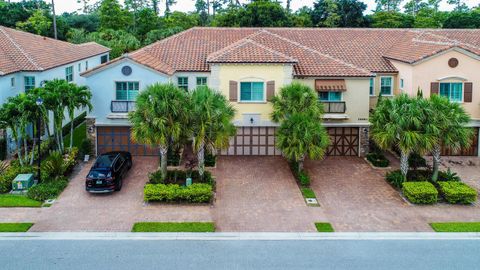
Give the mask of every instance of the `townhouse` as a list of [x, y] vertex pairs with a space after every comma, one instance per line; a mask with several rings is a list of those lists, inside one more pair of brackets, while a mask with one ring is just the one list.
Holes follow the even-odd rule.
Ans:
[[[127, 150], [136, 155], [157, 155], [156, 149], [149, 146], [137, 144], [131, 140], [128, 112], [135, 109], [135, 98], [139, 91], [156, 82], [165, 83], [170, 82], [189, 92], [199, 85], [206, 85], [224, 94], [238, 111], [233, 122], [237, 127], [237, 135], [230, 140], [230, 147], [221, 151], [222, 155], [281, 155], [275, 147], [275, 130], [277, 125], [270, 120], [271, 106], [267, 101], [283, 86], [295, 81], [307, 85], [318, 92], [318, 99], [325, 107], [324, 123], [332, 139], [327, 155], [342, 156], [363, 156], [368, 150], [369, 124], [369, 113], [376, 103], [379, 95], [390, 97], [400, 93], [415, 95], [420, 88], [427, 97], [432, 93], [443, 95], [455, 102], [461, 102], [472, 117], [471, 127], [478, 131], [480, 116], [479, 104], [480, 100], [480, 30], [367, 29], [253, 28], [193, 28], [81, 73], [92, 91], [94, 110], [88, 115], [89, 137], [95, 142], [97, 154], [112, 150]], [[471, 148], [449, 154], [478, 155], [478, 134]]]
[[[0, 25], [0, 102], [5, 102], [8, 97], [14, 96], [27, 91], [36, 87], [41, 87], [46, 81], [54, 79], [63, 79], [81, 85], [85, 85], [85, 79], [79, 75], [80, 73], [97, 66], [108, 61], [110, 49], [93, 42], [78, 45], [4, 27]], [[14, 147], [15, 143], [10, 140], [9, 147]], [[53, 130], [53, 124], [49, 127]], [[66, 122], [70, 121], [67, 116]]]

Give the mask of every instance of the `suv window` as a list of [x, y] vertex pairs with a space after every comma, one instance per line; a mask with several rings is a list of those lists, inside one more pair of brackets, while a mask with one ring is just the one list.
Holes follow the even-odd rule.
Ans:
[[117, 171], [120, 169], [123, 164], [125, 160], [122, 156], [119, 156], [119, 157], [115, 164], [114, 170]]

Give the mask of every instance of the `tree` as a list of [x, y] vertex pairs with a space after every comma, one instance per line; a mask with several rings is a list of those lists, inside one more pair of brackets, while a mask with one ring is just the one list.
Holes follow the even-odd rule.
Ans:
[[92, 109], [92, 105], [90, 101], [92, 95], [89, 89], [85, 86], [79, 86], [70, 82], [67, 94], [67, 100], [66, 98], [67, 103], [66, 105], [70, 120], [70, 144], [69, 148], [71, 149], [73, 146], [73, 134], [74, 126], [75, 110], [87, 107], [89, 111]]
[[376, 4], [377, 4], [376, 9], [377, 12], [380, 11], [394, 12], [398, 12], [400, 9], [400, 2], [401, 4], [402, 0], [375, 0]]
[[429, 100], [430, 109], [426, 113], [430, 113], [427, 118], [429, 121], [423, 124], [427, 127], [427, 132], [431, 133], [435, 138], [435, 142], [432, 149], [433, 165], [433, 172], [432, 181], [437, 181], [438, 177], [439, 166], [441, 159], [441, 152], [442, 146], [450, 148], [454, 151], [458, 151], [463, 147], [469, 147], [471, 143], [473, 135], [473, 130], [470, 128], [466, 128], [466, 126], [470, 121], [470, 116], [465, 111], [461, 104], [449, 101], [447, 98], [436, 95], [432, 95]]
[[240, 14], [238, 14], [240, 22], [240, 26], [249, 27], [287, 27], [291, 25], [290, 18], [288, 15], [287, 11], [283, 8], [279, 2], [268, 0], [252, 0], [252, 2], [246, 5], [244, 9], [240, 9]]
[[410, 14], [413, 16], [416, 16], [418, 12], [422, 9], [426, 8], [430, 5], [424, 0], [410, 0], [405, 4], [404, 9], [405, 13]]
[[168, 146], [181, 137], [185, 130], [188, 119], [188, 111], [186, 110], [187, 96], [185, 92], [172, 84], [154, 84], [149, 86], [137, 96], [136, 103], [136, 110], [128, 115], [132, 125], [132, 139], [136, 142], [149, 145], [158, 145], [160, 152], [160, 167], [162, 179], [165, 179], [167, 172], [167, 158]]
[[179, 27], [175, 27], [171, 28], [161, 29], [156, 29], [149, 32], [148, 32], [144, 41], [144, 45], [148, 45], [157, 41], [165, 38], [180, 32], [184, 30], [183, 28]]
[[312, 10], [308, 7], [304, 6], [291, 15], [291, 20], [294, 27], [312, 27], [313, 25], [312, 19], [311, 16]]
[[124, 10], [119, 3], [118, 0], [102, 0], [98, 11], [99, 13], [100, 24], [101, 28], [106, 29], [112, 29], [116, 30], [125, 29], [125, 27], [131, 25], [132, 19], [128, 11]]
[[280, 127], [277, 133], [277, 146], [287, 158], [298, 163], [298, 167], [300, 171], [303, 169], [303, 161], [307, 155], [312, 159], [322, 158], [330, 142], [329, 137], [325, 129], [322, 125], [323, 106], [318, 101], [317, 95], [312, 89], [305, 85], [298, 83], [293, 83], [281, 88], [279, 95], [274, 96], [271, 100], [273, 107], [271, 115], [272, 122], [280, 123]]
[[470, 12], [451, 12], [448, 16], [443, 25], [443, 28], [480, 28], [480, 12], [472, 11]]
[[451, 5], [454, 5], [454, 11], [463, 12], [467, 12], [469, 10], [467, 5], [466, 5], [464, 0], [447, 0], [447, 3]]
[[194, 149], [197, 154], [199, 174], [203, 177], [204, 169], [204, 157], [205, 149], [207, 149], [212, 153], [216, 153], [216, 149], [228, 147], [229, 143], [229, 138], [235, 135], [236, 130], [232, 122], [235, 115], [235, 111], [224, 95], [207, 87], [199, 87], [192, 92], [190, 99], [190, 106], [189, 111], [191, 116], [190, 125], [192, 129], [194, 144]]
[[25, 31], [44, 36], [48, 36], [52, 23], [46, 15], [45, 17], [45, 11], [41, 10], [37, 10], [25, 22], [19, 22], [16, 24], [17, 28]]
[[[93, 41], [105, 46], [111, 48], [110, 54], [110, 58], [113, 59], [118, 57], [125, 53], [138, 49], [141, 45], [140, 41], [133, 35], [127, 32], [122, 30], [117, 30], [108, 29], [98, 32], [94, 32], [88, 34], [79, 30], [71, 31], [69, 35], [70, 37], [69, 41], [73, 43]], [[82, 33], [86, 35], [82, 37]]]
[[372, 22], [372, 27], [379, 28], [409, 28], [413, 27], [414, 20], [413, 16], [406, 15], [399, 12], [392, 12], [380, 11], [375, 13], [371, 16]]
[[312, 20], [314, 24], [319, 26], [336, 27], [358, 27], [364, 25], [364, 18], [363, 13], [367, 6], [362, 2], [355, 0], [318, 0], [314, 4], [312, 12]]

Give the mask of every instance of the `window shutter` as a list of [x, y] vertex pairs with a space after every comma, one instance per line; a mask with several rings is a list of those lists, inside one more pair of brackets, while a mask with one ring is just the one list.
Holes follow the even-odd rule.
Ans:
[[229, 84], [229, 100], [232, 101], [236, 102], [238, 100], [237, 96], [238, 90], [238, 83], [235, 81], [230, 81]]
[[271, 100], [275, 95], [275, 81], [269, 81], [268, 80], [266, 89], [267, 93], [267, 101]]
[[464, 85], [464, 102], [472, 102], [472, 97], [473, 83], [471, 82], [465, 82]]
[[438, 96], [439, 92], [439, 83], [437, 82], [432, 82], [431, 84], [430, 95], [437, 94]]

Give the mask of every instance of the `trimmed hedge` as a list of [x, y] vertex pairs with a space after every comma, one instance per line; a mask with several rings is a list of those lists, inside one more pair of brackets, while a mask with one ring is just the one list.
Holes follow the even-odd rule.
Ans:
[[471, 204], [477, 200], [477, 191], [466, 184], [461, 182], [451, 181], [445, 181], [441, 182], [438, 182], [439, 191], [445, 199], [448, 202], [452, 204]]
[[385, 168], [383, 167], [388, 167], [390, 164], [389, 160], [381, 153], [370, 153], [366, 155], [367, 160], [374, 166], [376, 167], [380, 167]]
[[429, 182], [405, 182], [402, 184], [403, 188], [403, 192], [406, 198], [411, 202], [415, 204], [433, 204], [437, 202], [438, 198], [438, 192], [434, 186], [434, 185]]
[[[184, 185], [187, 177], [187, 172], [182, 170], [168, 170], [166, 179], [164, 180], [161, 179], [161, 174], [160, 170], [154, 172], [149, 174], [149, 183], [154, 184], [173, 184]], [[213, 185], [214, 181], [212, 175], [209, 171], [204, 171], [203, 180], [200, 175], [197, 169], [191, 172], [190, 176], [192, 179], [192, 183], [204, 183], [208, 184]]]
[[30, 188], [27, 193], [27, 197], [31, 199], [39, 201], [43, 201], [56, 198], [68, 185], [68, 180], [64, 177], [60, 177], [60, 178], [46, 182], [43, 182]]
[[187, 187], [182, 187], [178, 185], [174, 184], [147, 184], [144, 189], [144, 200], [147, 202], [155, 201], [162, 202], [177, 202], [200, 203], [206, 203], [210, 202], [213, 197], [212, 186], [208, 184], [198, 183], [200, 184], [193, 184]]

